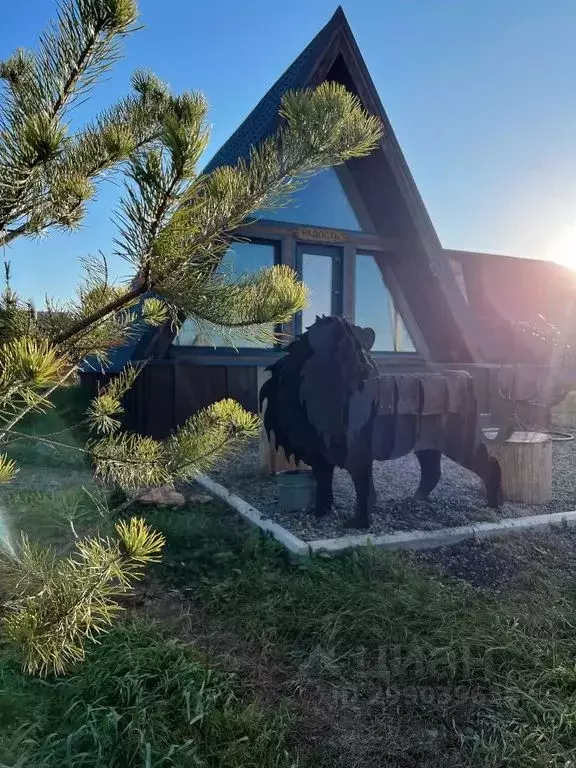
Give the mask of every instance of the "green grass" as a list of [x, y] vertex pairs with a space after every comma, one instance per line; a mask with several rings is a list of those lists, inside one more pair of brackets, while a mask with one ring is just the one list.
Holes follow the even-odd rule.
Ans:
[[[0, 524], [14, 537], [21, 531], [43, 544], [52, 546], [58, 549], [60, 545], [68, 543], [76, 533], [79, 537], [97, 525], [105, 533], [112, 533], [110, 522], [101, 518], [93, 496], [89, 495], [83, 488], [75, 486], [51, 491], [19, 490], [8, 490], [2, 495]], [[97, 489], [91, 488], [92, 493]]]
[[238, 697], [238, 684], [229, 676], [213, 672], [181, 644], [167, 637], [149, 623], [137, 622], [117, 626], [91, 653], [75, 674], [59, 681], [44, 681], [24, 677], [7, 658], [0, 663], [0, 765], [27, 768], [126, 768], [130, 766], [205, 766], [209, 768], [288, 768], [293, 765], [285, 749], [284, 741], [289, 720], [285, 714], [265, 715], [255, 702]]
[[[49, 440], [69, 446], [82, 446], [86, 439], [86, 435], [82, 428], [75, 427], [85, 418], [84, 413], [89, 403], [86, 392], [80, 386], [68, 386], [56, 391], [51, 398], [54, 407], [43, 413], [33, 413], [24, 418], [18, 425], [17, 430], [26, 434], [45, 435]], [[22, 466], [61, 468], [84, 468], [88, 466], [85, 456], [80, 452], [63, 447], [21, 438], [9, 444], [7, 453]]]
[[[376, 703], [381, 715], [369, 725], [370, 737], [398, 762], [385, 763], [391, 766], [549, 766], [566, 768], [576, 759], [576, 593], [573, 580], [561, 571], [524, 573], [523, 589], [505, 596], [486, 594], [415, 564], [406, 555], [364, 550], [336, 559], [295, 563], [259, 536], [249, 535], [227, 514], [213, 509], [198, 514], [154, 512], [149, 521], [169, 534], [166, 555], [159, 568], [163, 579], [182, 586], [210, 615], [217, 616], [258, 655], [265, 654], [275, 664], [290, 665], [296, 680], [317, 679], [331, 690], [350, 694], [356, 706], [368, 708]], [[436, 735], [419, 744], [410, 728], [395, 736], [395, 723], [414, 723]], [[313, 761], [321, 765], [347, 765], [324, 747]], [[375, 758], [357, 764], [383, 765]], [[389, 706], [385, 698], [394, 694]]]
[[[198, 508], [169, 511], [139, 507], [153, 526], [167, 534], [164, 560], [151, 570], [148, 588], [165, 623], [163, 632], [144, 620], [117, 626], [66, 680], [44, 682], [24, 677], [0, 649], [0, 766], [190, 766], [304, 768], [526, 768], [567, 768], [576, 762], [576, 588], [569, 552], [576, 552], [576, 535], [560, 529], [548, 540], [527, 538], [492, 544], [497, 555], [522, 562], [523, 571], [505, 592], [481, 591], [416, 562], [414, 556], [365, 549], [339, 558], [293, 561], [272, 542], [250, 531], [231, 514], [211, 503]], [[16, 505], [32, 527], [50, 500], [50, 494], [22, 494]], [[48, 540], [69, 523], [66, 509], [52, 515], [42, 536]], [[69, 503], [79, 527], [92, 511], [71, 494]], [[572, 541], [560, 557], [538, 560], [545, 548]], [[246, 690], [258, 691], [260, 704]]]
[[[0, 768], [113, 768], [157, 766], [223, 768], [290, 768], [296, 764], [285, 746], [291, 719], [287, 711], [265, 712], [252, 694], [246, 694], [232, 675], [216, 670], [203, 654], [195, 652], [150, 620], [138, 619], [118, 623], [98, 644], [88, 649], [87, 659], [63, 679], [36, 680], [21, 673], [11, 648], [0, 645]], [[58, 547], [71, 539], [71, 524], [79, 535], [94, 525], [98, 513], [94, 502], [78, 488], [56, 492], [44, 491], [13, 491], [2, 499], [11, 530], [23, 529], [40, 542]]]

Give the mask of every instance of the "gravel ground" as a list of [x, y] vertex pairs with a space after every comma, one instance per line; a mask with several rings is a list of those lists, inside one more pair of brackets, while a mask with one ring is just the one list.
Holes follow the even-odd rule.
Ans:
[[468, 582], [474, 586], [500, 592], [531, 590], [538, 587], [538, 582], [543, 582], [546, 588], [553, 588], [554, 580], [563, 582], [576, 576], [576, 529], [553, 526], [548, 531], [526, 532], [521, 536], [511, 536], [486, 540], [471, 539], [451, 546], [422, 551], [405, 553], [408, 558], [438, 567], [454, 577]]
[[[413, 454], [392, 461], [374, 462], [374, 480], [377, 497], [370, 532], [377, 534], [388, 533], [397, 530], [427, 530], [467, 524], [471, 522], [572, 510], [576, 508], [576, 441], [553, 444], [553, 498], [549, 504], [534, 506], [506, 502], [499, 511], [486, 506], [484, 490], [481, 481], [472, 473], [447, 459], [443, 459], [443, 475], [429, 503], [412, 501], [411, 496], [419, 483], [419, 466]], [[335, 503], [333, 512], [324, 518], [316, 519], [312, 512], [283, 513], [278, 510], [275, 478], [264, 474], [259, 470], [258, 442], [254, 441], [243, 448], [242, 452], [222, 462], [210, 472], [214, 479], [304, 540], [338, 537], [351, 533], [342, 526], [353, 513], [355, 502], [355, 492], [348, 473], [336, 469], [334, 480], [334, 493]]]

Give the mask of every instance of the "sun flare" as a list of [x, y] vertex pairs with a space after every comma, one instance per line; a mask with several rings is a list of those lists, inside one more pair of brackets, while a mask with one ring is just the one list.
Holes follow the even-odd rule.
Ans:
[[546, 249], [546, 259], [576, 270], [576, 221], [570, 225], [565, 227], [554, 240], [550, 243]]

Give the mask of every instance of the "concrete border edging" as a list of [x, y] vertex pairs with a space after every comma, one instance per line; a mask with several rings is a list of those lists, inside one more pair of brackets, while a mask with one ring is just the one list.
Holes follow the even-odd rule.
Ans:
[[312, 553], [321, 551], [333, 553], [368, 544], [383, 549], [427, 549], [451, 545], [470, 538], [480, 539], [526, 531], [542, 529], [557, 524], [576, 525], [576, 511], [570, 511], [540, 515], [528, 516], [517, 518], [506, 518], [498, 522], [483, 522], [451, 528], [444, 528], [428, 531], [400, 531], [382, 535], [352, 535], [329, 539], [310, 541], [309, 545]]
[[381, 535], [365, 534], [348, 535], [336, 538], [303, 541], [279, 524], [266, 517], [249, 503], [209, 477], [200, 473], [195, 479], [207, 492], [223, 501], [235, 510], [249, 523], [268, 533], [291, 553], [300, 556], [307, 556], [321, 552], [328, 554], [341, 552], [353, 548], [368, 545], [383, 549], [407, 549], [420, 550], [452, 545], [467, 539], [476, 538], [480, 539], [534, 530], [544, 529], [553, 525], [563, 524], [576, 527], [576, 511], [571, 511], [504, 519], [498, 522], [481, 522], [463, 526], [422, 531], [416, 530], [395, 532]]
[[259, 511], [244, 500], [204, 474], [199, 474], [194, 478], [206, 491], [219, 498], [234, 509], [249, 523], [268, 533], [294, 555], [305, 556], [310, 556], [310, 547], [308, 543], [300, 539], [280, 525], [267, 518]]

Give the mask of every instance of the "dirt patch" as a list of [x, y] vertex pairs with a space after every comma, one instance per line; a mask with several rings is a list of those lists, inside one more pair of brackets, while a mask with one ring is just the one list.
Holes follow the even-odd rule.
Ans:
[[209, 614], [199, 601], [188, 595], [186, 589], [165, 588], [161, 583], [149, 579], [137, 586], [135, 594], [127, 600], [126, 606], [131, 612], [144, 615], [171, 627], [179, 639], [209, 658], [212, 666], [216, 665], [224, 671], [237, 675], [242, 681], [243, 688], [253, 692], [266, 707], [277, 708], [286, 697], [292, 695], [294, 670], [288, 665], [282, 665], [279, 659], [272, 660], [262, 649], [254, 650], [247, 644], [246, 639], [231, 629], [229, 622]]
[[543, 532], [519, 535], [486, 541], [471, 539], [455, 545], [410, 554], [414, 561], [436, 566], [453, 577], [464, 580], [474, 586], [498, 591], [520, 589], [526, 584], [538, 578], [551, 582], [556, 578], [576, 578], [576, 530], [560, 526]]

